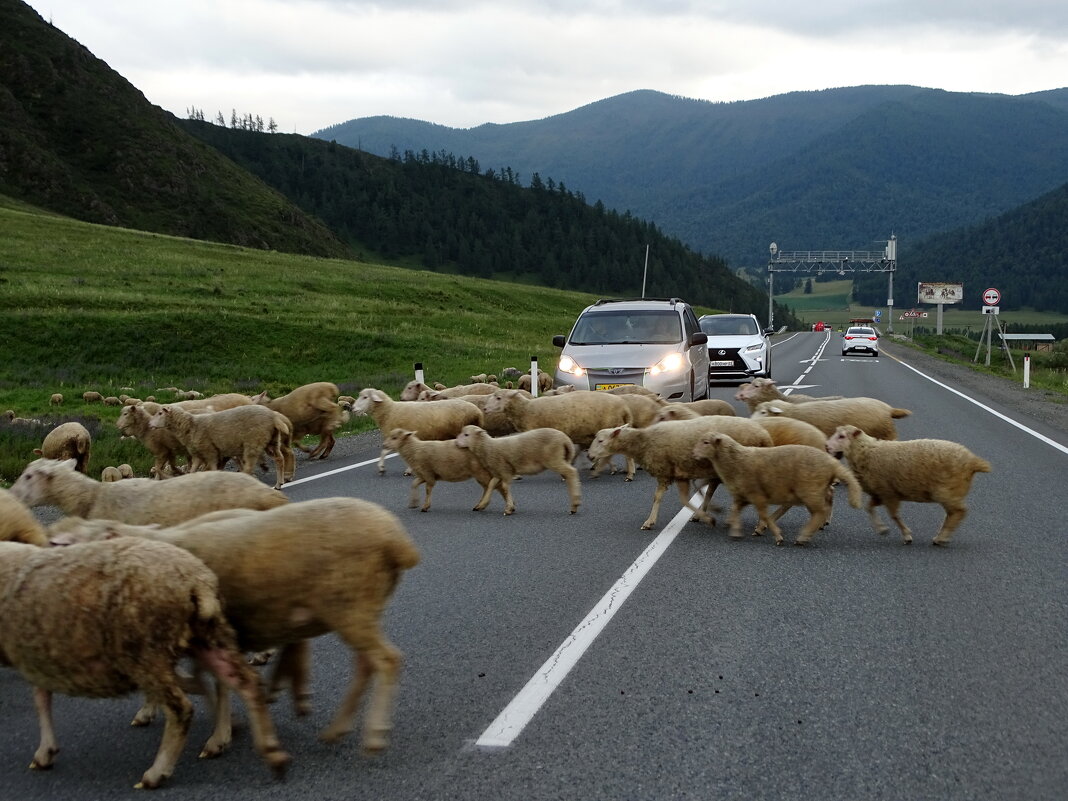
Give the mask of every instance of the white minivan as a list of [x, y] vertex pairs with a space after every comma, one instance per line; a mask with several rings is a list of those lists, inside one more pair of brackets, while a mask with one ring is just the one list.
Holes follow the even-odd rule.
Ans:
[[688, 401], [706, 398], [709, 386], [707, 340], [690, 305], [678, 298], [665, 299], [601, 299], [581, 311], [569, 335], [555, 335], [552, 343], [562, 349], [555, 375], [556, 387], [568, 385], [581, 389], [605, 390], [629, 384], [643, 386], [667, 401]]

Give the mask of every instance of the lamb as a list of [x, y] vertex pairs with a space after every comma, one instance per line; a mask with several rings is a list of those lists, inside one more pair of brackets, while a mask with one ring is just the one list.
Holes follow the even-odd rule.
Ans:
[[814, 426], [801, 420], [783, 416], [763, 417], [753, 420], [767, 430], [776, 446], [789, 444], [806, 445], [825, 452], [826, 446], [826, 436]]
[[[777, 546], [785, 542], [776, 520], [793, 505], [802, 504], [808, 509], [810, 516], [794, 544], [800, 546], [807, 545], [814, 533], [827, 523], [830, 517], [834, 486], [839, 482], [845, 483], [849, 491], [849, 502], [855, 509], [861, 506], [861, 486], [851, 472], [826, 453], [805, 445], [790, 444], [767, 447], [750, 447], [741, 445], [725, 434], [711, 433], [702, 437], [693, 448], [693, 456], [711, 460], [719, 477], [734, 497], [729, 520], [729, 535], [733, 538], [741, 538], [740, 512], [749, 503], [756, 508], [761, 523], [753, 533], [758, 536], [766, 526], [772, 531]], [[767, 513], [770, 503], [783, 504], [773, 517]]]
[[0, 542], [0, 664], [10, 664], [33, 685], [41, 738], [30, 768], [49, 769], [59, 749], [52, 722], [52, 693], [107, 699], [139, 690], [166, 710], [166, 722], [156, 758], [136, 787], [153, 789], [172, 775], [189, 730], [193, 707], [182, 689], [175, 663], [186, 654], [240, 691], [247, 705], [255, 746], [270, 768], [280, 777], [291, 759], [279, 745], [266, 705], [257, 675], [237, 651], [235, 633], [223, 616], [216, 575], [196, 557], [170, 544], [129, 539], [87, 544], [77, 549], [50, 549], [20, 543]]
[[777, 401], [762, 402], [751, 415], [752, 419], [780, 415], [800, 419], [813, 425], [829, 437], [833, 434], [838, 426], [852, 424], [877, 439], [897, 440], [897, 433], [893, 420], [902, 418], [911, 414], [910, 410], [893, 407], [882, 401], [873, 398], [857, 397], [834, 400], [818, 400], [801, 403], [785, 403]]
[[[538, 390], [543, 392], [552, 389], [554, 380], [552, 374], [546, 372], [538, 368]], [[532, 380], [529, 372], [518, 377], [517, 384], [517, 388], [523, 390], [532, 391]]]
[[432, 388], [421, 382], [413, 380], [406, 385], [399, 396], [401, 401], [410, 401], [418, 399], [421, 392], [432, 390], [439, 393], [446, 398], [455, 398], [462, 395], [477, 394], [489, 394], [500, 388], [497, 384], [486, 382], [456, 385], [451, 387]]
[[43, 547], [48, 545], [48, 535], [32, 512], [8, 490], [0, 488], [0, 542], [19, 542]]
[[[589, 448], [590, 458], [597, 459], [619, 452], [637, 461], [657, 482], [652, 509], [640, 528], [647, 531], [655, 526], [662, 498], [671, 482], [675, 483], [684, 506], [693, 509], [689, 502], [691, 480], [704, 479], [709, 481], [702, 506], [707, 506], [720, 481], [711, 462], [693, 455], [693, 448], [700, 438], [710, 432], [725, 433], [743, 444], [764, 447], [772, 446], [771, 436], [753, 421], [743, 418], [714, 415], [707, 415], [690, 420], [656, 423], [642, 430], [626, 425], [600, 430]], [[714, 525], [714, 521], [705, 510], [694, 510], [696, 519]]]
[[74, 459], [78, 471], [87, 475], [91, 451], [91, 437], [88, 430], [80, 423], [71, 421], [59, 425], [45, 436], [41, 447], [33, 450], [34, 454], [47, 459]]
[[839, 395], [822, 397], [815, 397], [799, 393], [784, 394], [778, 387], [775, 381], [769, 378], [756, 377], [750, 382], [742, 384], [735, 395], [735, 399], [745, 402], [751, 414], [760, 403], [767, 401], [778, 401], [794, 403], [802, 403], [817, 400], [838, 400], [844, 397]]
[[102, 403], [104, 398], [102, 394], [96, 391], [87, 391], [83, 393], [82, 398], [85, 403]]
[[[416, 477], [411, 486], [408, 508], [415, 508], [418, 504], [418, 487], [425, 485], [425, 499], [420, 511], [426, 512], [430, 509], [433, 487], [437, 481], [459, 482], [474, 478], [485, 492], [494, 478], [470, 449], [457, 447], [455, 439], [440, 441], [425, 441], [420, 439], [415, 432], [395, 427], [383, 441], [383, 447], [398, 452]], [[507, 505], [508, 498], [503, 489], [497, 486]]]
[[552, 428], [535, 428], [505, 437], [494, 438], [478, 425], [466, 425], [456, 438], [456, 446], [470, 450], [493, 477], [473, 510], [481, 511], [488, 505], [493, 488], [498, 485], [505, 500], [504, 516], [514, 514], [515, 506], [510, 489], [511, 482], [516, 476], [537, 474], [547, 469], [557, 472], [566, 481], [570, 500], [570, 514], [576, 514], [581, 501], [581, 490], [577, 471], [571, 464], [576, 455], [577, 448], [566, 434]]
[[975, 474], [979, 472], [991, 472], [991, 465], [961, 444], [945, 440], [921, 439], [898, 441], [880, 441], [853, 425], [844, 425], [837, 428], [826, 444], [827, 451], [834, 456], [844, 454], [869, 498], [867, 508], [874, 530], [881, 535], [887, 534], [888, 526], [878, 519], [875, 508], [883, 504], [901, 531], [904, 545], [912, 543], [912, 533], [898, 514], [901, 501], [939, 503], [945, 511], [946, 517], [932, 544], [938, 546], [948, 545], [955, 530], [968, 512], [964, 502]]
[[101, 482], [113, 482], [122, 480], [123, 477], [118, 468], [114, 466], [107, 466], [102, 469], [100, 479]]
[[572, 441], [583, 448], [588, 447], [600, 429], [632, 422], [632, 414], [626, 401], [621, 397], [602, 392], [588, 391], [578, 391], [561, 395], [536, 398], [525, 397], [519, 390], [500, 389], [492, 394], [485, 407], [487, 412], [502, 412], [519, 432], [545, 427], [558, 429], [569, 436]]
[[50, 405], [55, 406], [62, 405], [64, 402], [64, 396], [60, 393], [55, 393], [51, 395], [49, 402]]
[[11, 494], [28, 506], [56, 505], [64, 514], [88, 518], [108, 518], [134, 524], [173, 525], [201, 514], [222, 509], [243, 508], [266, 510], [289, 503], [285, 496], [252, 476], [232, 471], [217, 471], [185, 474], [160, 483], [146, 478], [134, 478], [112, 483], [102, 483], [76, 472], [74, 460], [37, 459], [29, 464], [11, 487]]
[[220, 469], [229, 457], [239, 458], [241, 472], [252, 474], [261, 456], [266, 453], [272, 457], [276, 466], [275, 489], [279, 489], [287, 478], [288, 461], [285, 455], [291, 436], [291, 428], [281, 415], [263, 406], [249, 405], [196, 416], [178, 407], [162, 406], [149, 420], [149, 428], [164, 428], [171, 432], [182, 444], [190, 455], [190, 467], [191, 471]]
[[[373, 689], [364, 727], [363, 746], [373, 752], [387, 747], [392, 704], [403, 656], [383, 635], [379, 622], [404, 570], [418, 564], [420, 555], [398, 518], [377, 504], [354, 498], [335, 497], [301, 502], [268, 511], [231, 510], [205, 515], [174, 527], [129, 526], [106, 520], [63, 519], [52, 526], [53, 541], [69, 543], [114, 536], [134, 536], [157, 540], [183, 548], [204, 562], [218, 576], [220, 592], [226, 603], [226, 613], [243, 650], [259, 651], [284, 645], [278, 668], [284, 667], [298, 699], [298, 713], [307, 712], [306, 682], [309, 654], [307, 639], [333, 631], [352, 649], [354, 672], [347, 692], [331, 724], [320, 735], [320, 739], [331, 743], [351, 731], [359, 700], [369, 684]], [[204, 749], [210, 753], [223, 749], [231, 738], [228, 708], [223, 691], [217, 704], [215, 730]], [[271, 683], [274, 691], [280, 679], [277, 669]]]
[[[307, 453], [309, 459], [327, 459], [336, 441], [334, 432], [349, 419], [348, 414], [338, 403], [339, 388], [331, 382], [316, 382], [300, 386], [280, 398], [270, 399], [265, 391], [254, 397], [254, 401], [286, 416], [292, 423], [292, 439], [298, 448]], [[319, 435], [319, 443], [313, 448], [307, 448], [300, 443], [306, 435]]]
[[140, 405], [124, 407], [116, 422], [116, 426], [122, 435], [136, 437], [153, 455], [154, 459], [150, 474], [159, 479], [164, 478], [166, 473], [176, 475], [182, 472], [177, 460], [179, 456], [188, 458], [188, 454], [184, 445], [172, 432], [164, 428], [152, 428], [148, 425], [152, 415], [161, 407], [157, 404], [146, 403]]
[[[414, 401], [394, 401], [386, 393], [374, 388], [366, 388], [360, 392], [354, 407], [354, 413], [371, 416], [381, 432], [388, 432], [395, 428], [401, 428], [413, 431], [423, 440], [444, 440], [456, 437], [466, 424], [482, 425], [483, 413], [479, 408], [465, 401], [454, 399], [448, 399], [429, 403]], [[388, 449], [382, 447], [377, 469], [380, 474], [385, 473], [385, 459]]]

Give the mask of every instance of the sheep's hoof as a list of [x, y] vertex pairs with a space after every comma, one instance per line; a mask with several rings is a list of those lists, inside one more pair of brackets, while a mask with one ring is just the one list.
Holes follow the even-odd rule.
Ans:
[[935, 538], [932, 542], [932, 546], [941, 547], [947, 547], [949, 543], [948, 541], [941, 541]]
[[213, 741], [213, 739], [209, 739], [202, 749], [198, 757], [204, 759], [209, 759], [217, 757], [229, 749], [231, 743], [228, 741]]
[[744, 534], [739, 531], [732, 531], [727, 535], [732, 539], [739, 540], [744, 539]]
[[292, 760], [290, 755], [276, 746], [264, 756], [275, 779], [282, 782], [285, 778], [287, 769]]
[[420, 511], [425, 513], [429, 511], [429, 507], [423, 507], [425, 508], [420, 508]]
[[809, 545], [809, 541], [806, 541], [798, 540], [794, 542], [794, 545], [798, 547], [808, 547]]
[[776, 547], [780, 547], [784, 545], [786, 540], [780, 539], [775, 542]]
[[648, 523], [644, 523], [640, 526], [640, 530], [651, 530], [653, 527], [653, 525]]

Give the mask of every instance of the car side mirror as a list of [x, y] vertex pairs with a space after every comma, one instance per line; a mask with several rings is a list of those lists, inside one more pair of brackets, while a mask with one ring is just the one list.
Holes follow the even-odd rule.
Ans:
[[763, 330], [763, 334], [766, 336], [770, 336], [770, 335], [774, 334], [775, 330], [774, 326], [769, 326]]
[[565, 335], [554, 335], [552, 340], [552, 344], [557, 347], [563, 348], [567, 340]]
[[706, 332], [696, 332], [691, 335], [689, 345], [690, 346], [702, 345], [707, 344], [708, 336]]

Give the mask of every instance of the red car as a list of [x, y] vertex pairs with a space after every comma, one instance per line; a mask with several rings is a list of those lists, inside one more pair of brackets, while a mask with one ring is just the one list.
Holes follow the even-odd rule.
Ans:
[[815, 332], [823, 332], [825, 329], [825, 322], [819, 321], [812, 325], [812, 330]]

